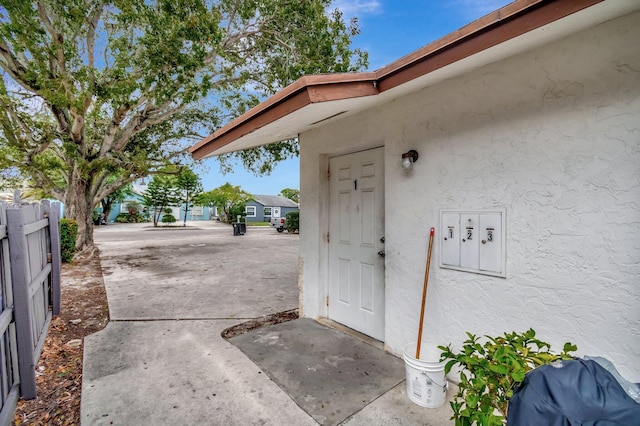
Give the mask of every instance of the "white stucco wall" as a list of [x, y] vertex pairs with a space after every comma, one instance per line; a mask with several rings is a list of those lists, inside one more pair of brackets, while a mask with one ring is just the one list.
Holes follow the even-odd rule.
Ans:
[[[535, 328], [539, 338], [550, 342], [557, 351], [566, 340], [578, 344], [578, 355], [600, 355], [611, 359], [625, 378], [640, 383], [640, 48], [640, 14], [636, 13], [447, 81], [358, 116], [344, 118], [301, 136], [301, 245], [303, 314], [312, 318], [326, 316], [328, 185], [326, 178], [328, 156], [385, 145], [386, 308], [385, 343], [390, 350], [400, 355], [405, 344], [416, 340], [429, 227], [438, 227], [440, 209], [506, 209], [507, 279], [439, 268], [439, 237], [434, 245], [423, 338], [427, 345], [462, 343], [466, 330], [480, 335]], [[421, 155], [410, 174], [401, 169], [400, 154], [410, 149], [417, 149]]]

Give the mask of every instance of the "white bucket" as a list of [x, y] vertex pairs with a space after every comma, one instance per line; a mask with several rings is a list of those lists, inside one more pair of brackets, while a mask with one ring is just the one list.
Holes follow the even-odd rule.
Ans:
[[415, 358], [417, 343], [413, 342], [405, 346], [404, 353], [404, 357], [406, 369], [406, 390], [410, 400], [416, 404], [428, 408], [438, 408], [444, 405], [446, 399], [447, 383], [444, 372], [445, 363], [437, 362], [438, 356], [428, 355], [423, 359], [423, 353], [420, 360]]

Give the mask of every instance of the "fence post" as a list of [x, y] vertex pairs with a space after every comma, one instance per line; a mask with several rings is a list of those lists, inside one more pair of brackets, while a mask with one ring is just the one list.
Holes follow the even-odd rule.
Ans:
[[61, 257], [60, 234], [60, 202], [54, 202], [50, 204], [49, 217], [50, 249], [51, 254], [52, 272], [51, 270], [52, 298], [52, 311], [53, 315], [60, 315], [61, 311]]
[[29, 265], [27, 241], [25, 233], [25, 217], [23, 209], [19, 208], [7, 209], [7, 232], [9, 240], [9, 245], [14, 303], [14, 311], [16, 327], [18, 356], [18, 362], [21, 394], [24, 399], [36, 399], [36, 389], [34, 355], [34, 348], [31, 329], [32, 325], [29, 298]]

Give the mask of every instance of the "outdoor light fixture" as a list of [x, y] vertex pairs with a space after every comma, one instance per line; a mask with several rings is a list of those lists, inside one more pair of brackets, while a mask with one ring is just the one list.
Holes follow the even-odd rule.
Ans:
[[415, 150], [410, 150], [407, 152], [402, 154], [402, 165], [404, 169], [411, 169], [413, 165], [417, 160], [419, 155], [417, 151]]

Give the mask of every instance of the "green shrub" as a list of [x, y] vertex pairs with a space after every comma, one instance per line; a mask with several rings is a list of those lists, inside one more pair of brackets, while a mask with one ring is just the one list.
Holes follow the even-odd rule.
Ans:
[[566, 342], [561, 353], [552, 353], [550, 344], [536, 339], [534, 330], [530, 329], [522, 333], [511, 332], [497, 337], [486, 336], [482, 339], [468, 332], [468, 338], [463, 344], [461, 352], [453, 352], [451, 346], [437, 346], [442, 352], [441, 360], [446, 360], [445, 374], [449, 373], [454, 365], [461, 367], [459, 389], [450, 404], [454, 413], [452, 418], [456, 425], [503, 425], [506, 421], [508, 404], [517, 386], [524, 381], [526, 373], [534, 368], [560, 360], [571, 359], [569, 352], [578, 350], [576, 346]]
[[176, 218], [173, 215], [169, 214], [164, 214], [161, 220], [162, 223], [172, 223], [176, 222]]
[[287, 213], [286, 214], [286, 227], [288, 232], [294, 232], [299, 230], [299, 211], [291, 211]]
[[74, 219], [62, 218], [60, 221], [60, 234], [61, 256], [62, 262], [68, 263], [72, 262], [76, 250], [75, 246], [77, 237], [78, 225]]
[[143, 215], [139, 213], [121, 213], [114, 219], [118, 223], [141, 223], [145, 221], [145, 219]]
[[141, 204], [136, 201], [129, 201], [126, 206], [127, 210], [130, 215], [139, 214], [142, 208]]

